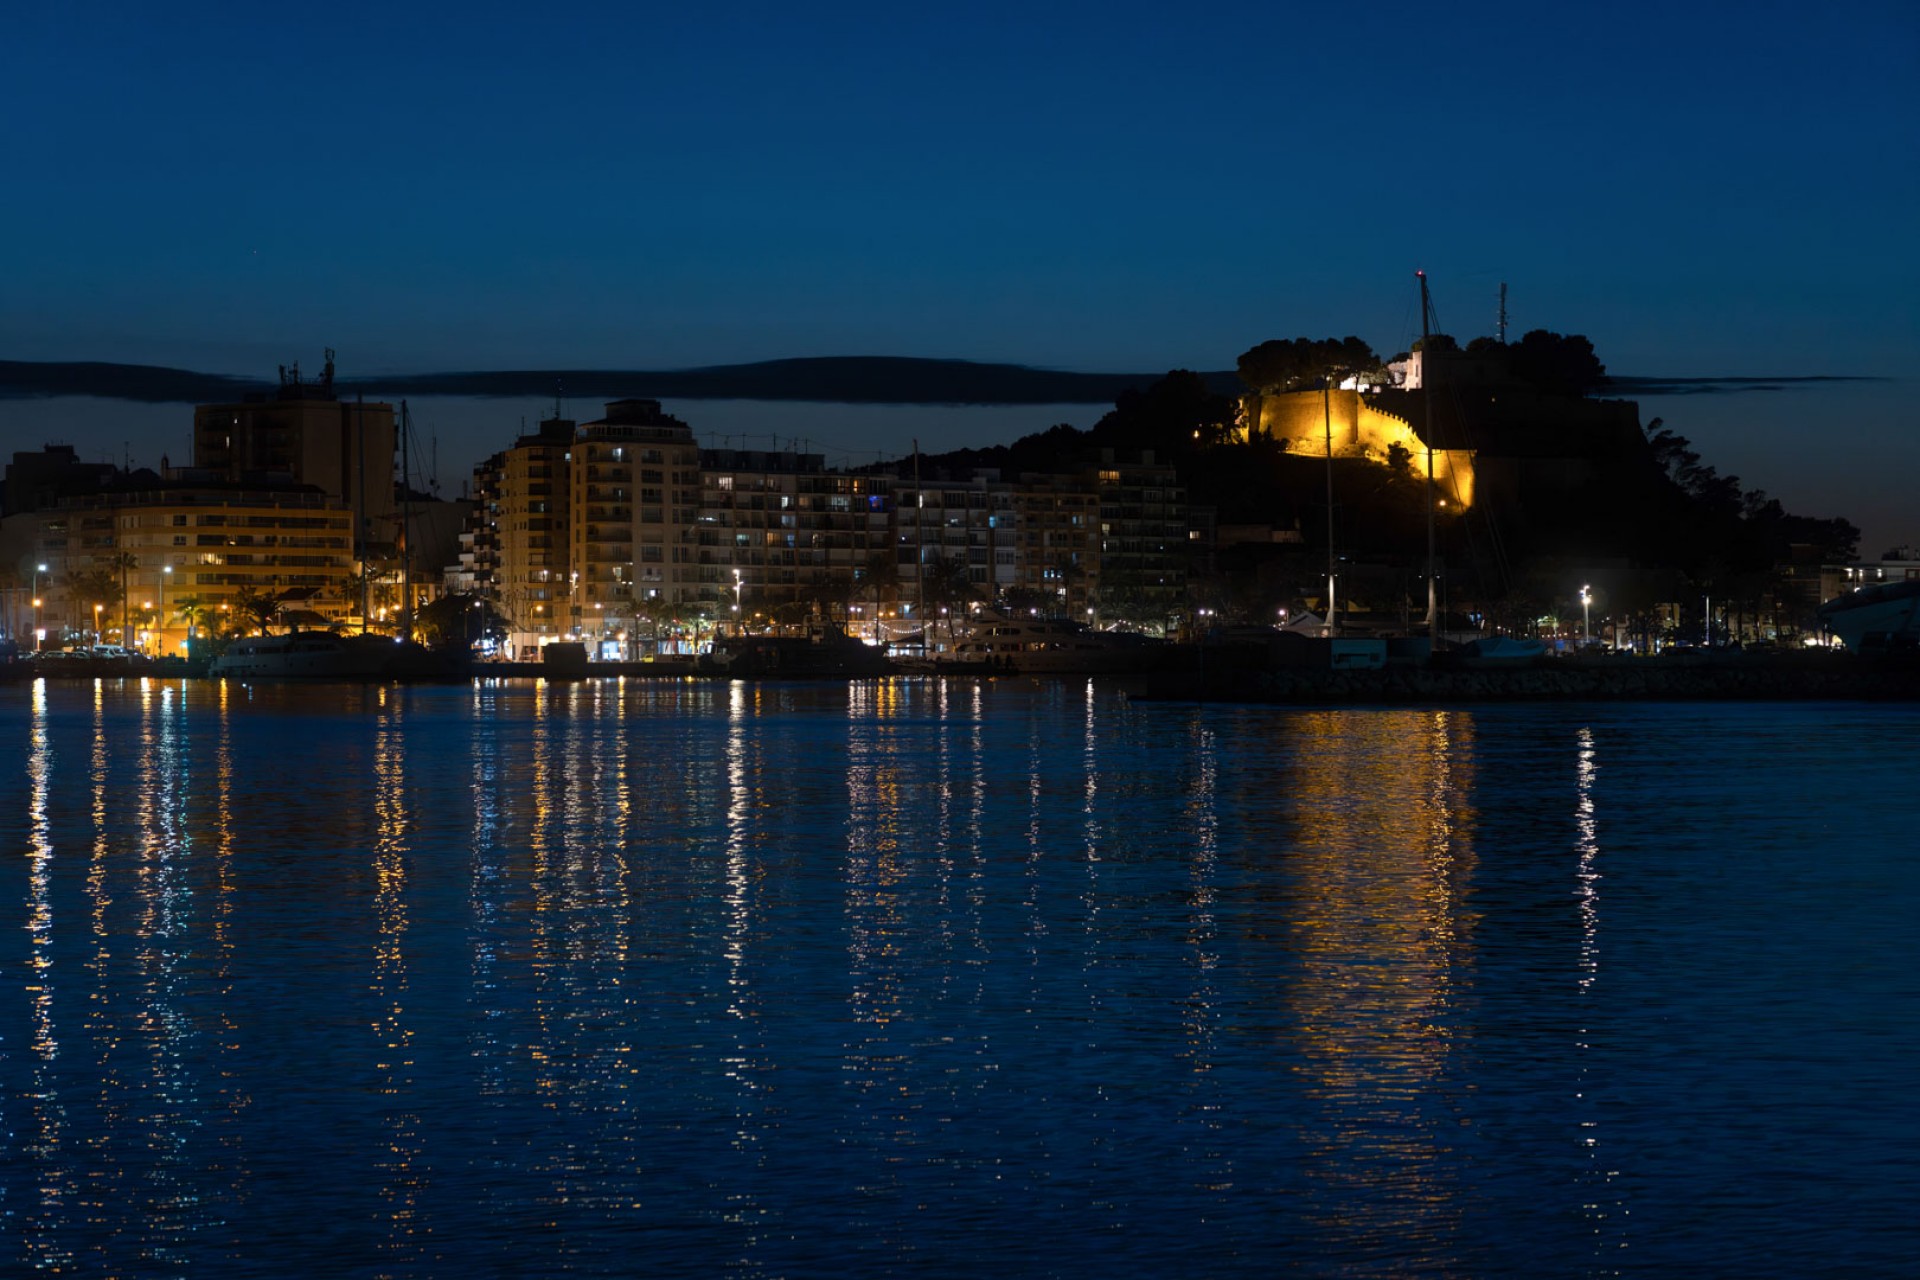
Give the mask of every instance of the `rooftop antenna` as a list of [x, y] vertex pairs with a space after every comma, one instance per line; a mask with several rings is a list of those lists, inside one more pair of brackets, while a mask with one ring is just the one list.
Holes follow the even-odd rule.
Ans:
[[1497, 328], [1498, 340], [1502, 345], [1506, 345], [1507, 337], [1508, 318], [1507, 309], [1507, 284], [1503, 281], [1499, 287], [1499, 302], [1497, 322]]

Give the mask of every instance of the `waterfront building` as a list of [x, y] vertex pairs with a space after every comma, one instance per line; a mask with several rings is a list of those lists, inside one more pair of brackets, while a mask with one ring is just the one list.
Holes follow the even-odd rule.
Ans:
[[1185, 611], [1190, 557], [1186, 493], [1173, 466], [1155, 460], [1152, 451], [1145, 451], [1134, 461], [1122, 461], [1113, 450], [1103, 450], [1099, 463], [1089, 471], [1100, 502], [1100, 611], [1149, 625], [1164, 622]]
[[495, 453], [476, 466], [472, 479], [472, 489], [463, 526], [457, 538], [456, 559], [445, 568], [444, 577], [448, 592], [482, 596], [497, 600], [501, 545], [499, 526], [501, 493], [500, 487], [505, 465], [505, 453]]
[[297, 364], [280, 370], [279, 386], [271, 392], [247, 395], [240, 402], [198, 405], [194, 412], [193, 467], [235, 485], [301, 484], [314, 486], [353, 513], [354, 554], [361, 561], [375, 558], [398, 542], [395, 493], [396, 424], [393, 405], [340, 400], [334, 385], [333, 353], [329, 350], [322, 375], [316, 380], [302, 380]]
[[110, 463], [83, 463], [72, 445], [48, 444], [39, 452], [16, 451], [5, 470], [3, 483], [0, 487], [0, 515], [11, 516], [28, 514], [53, 505], [62, 498], [102, 490], [114, 482], [121, 474], [120, 468]]
[[478, 582], [509, 622], [512, 652], [527, 655], [564, 634], [569, 626], [568, 516], [570, 497], [569, 461], [576, 423], [558, 417], [542, 421], [534, 432], [521, 436], [513, 446], [482, 465], [476, 479], [483, 503], [477, 519], [484, 524], [489, 550], [476, 552], [476, 563], [491, 574]]
[[695, 532], [701, 598], [711, 603], [717, 615], [741, 619], [777, 616], [796, 621], [801, 613], [847, 601], [875, 549], [888, 546], [895, 493], [888, 477], [826, 470], [823, 455], [790, 451], [706, 449], [699, 451], [700, 495]]
[[[1020, 585], [1020, 508], [1015, 485], [1001, 480], [997, 471], [982, 468], [966, 479], [900, 480], [896, 489], [895, 537], [898, 579], [914, 589], [908, 598], [927, 598], [928, 584], [940, 581], [945, 565], [962, 571], [973, 601], [990, 603], [1003, 593]], [[937, 589], [934, 597], [948, 593]]]
[[352, 513], [329, 495], [306, 485], [238, 485], [188, 470], [151, 485], [73, 497], [37, 513], [36, 562], [48, 565], [43, 622], [49, 643], [103, 639], [154, 652], [177, 652], [190, 631], [236, 624], [244, 615], [243, 600], [260, 595], [299, 609], [311, 624], [344, 623], [353, 607]]
[[1077, 620], [1095, 616], [1101, 581], [1101, 538], [1100, 499], [1097, 489], [1083, 477], [1027, 474], [1013, 488], [1018, 537], [1015, 571], [1015, 588], [1054, 601], [1054, 610]]
[[475, 468], [471, 511], [445, 572], [449, 587], [491, 598], [511, 622], [514, 652], [526, 657], [557, 638], [586, 640], [600, 657], [632, 656], [630, 638], [668, 621], [710, 618], [727, 625], [793, 625], [818, 616], [863, 626], [960, 598], [989, 605], [1018, 597], [1024, 605], [1083, 620], [1095, 615], [1110, 581], [1129, 586], [1117, 616], [1171, 617], [1184, 601], [1188, 559], [1185, 494], [1173, 469], [1152, 460], [1114, 461], [1071, 475], [1024, 474], [1016, 483], [987, 468], [962, 477], [829, 470], [824, 455], [789, 449], [698, 448], [690, 428], [649, 399], [609, 402], [605, 418], [581, 425], [556, 417]]
[[657, 400], [627, 399], [607, 403], [604, 417], [580, 426], [572, 443], [568, 468], [568, 622], [571, 635], [593, 639], [605, 653], [625, 653], [621, 635], [638, 627], [653, 600], [671, 609], [689, 604], [699, 596], [692, 533], [701, 492], [699, 450], [688, 425], [664, 412]]

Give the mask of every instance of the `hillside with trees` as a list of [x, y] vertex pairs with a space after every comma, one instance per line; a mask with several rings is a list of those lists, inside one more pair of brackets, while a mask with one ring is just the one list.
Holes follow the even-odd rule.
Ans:
[[[1605, 399], [1606, 369], [1586, 337], [1535, 330], [1511, 345], [1478, 338], [1465, 347], [1436, 334], [1424, 349], [1460, 361], [1473, 375], [1426, 391], [1384, 390], [1377, 401], [1422, 431], [1431, 416], [1434, 447], [1474, 449], [1479, 495], [1472, 509], [1437, 511], [1441, 557], [1454, 605], [1517, 621], [1553, 607], [1568, 565], [1617, 564], [1614, 606], [1629, 614], [1706, 592], [1759, 609], [1779, 565], [1791, 561], [1844, 561], [1856, 554], [1859, 531], [1845, 519], [1801, 516], [1707, 464], [1685, 439], [1656, 419], [1642, 426], [1632, 403]], [[958, 451], [923, 460], [932, 471], [959, 476], [985, 466], [1007, 474], [1074, 471], [1098, 459], [1103, 449], [1130, 460], [1148, 451], [1178, 468], [1192, 505], [1211, 509], [1217, 524], [1299, 531], [1296, 544], [1223, 551], [1212, 566], [1196, 567], [1197, 591], [1253, 610], [1290, 599], [1313, 599], [1323, 588], [1328, 547], [1327, 458], [1240, 430], [1242, 404], [1190, 370], [1175, 370], [1143, 390], [1124, 391], [1111, 410], [1086, 431], [1062, 424], [1002, 447]], [[1389, 613], [1423, 592], [1427, 496], [1419, 459], [1398, 448], [1383, 460], [1333, 459], [1333, 549], [1378, 599], [1366, 603]], [[1364, 341], [1348, 338], [1268, 340], [1243, 353], [1237, 365], [1248, 396], [1317, 389], [1350, 377], [1384, 383], [1385, 365]]]

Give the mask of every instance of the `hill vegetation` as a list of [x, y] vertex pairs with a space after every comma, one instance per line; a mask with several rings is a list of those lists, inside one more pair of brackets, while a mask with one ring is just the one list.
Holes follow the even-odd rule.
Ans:
[[[1856, 555], [1859, 530], [1845, 519], [1793, 515], [1777, 500], [1717, 471], [1660, 420], [1608, 430], [1633, 418], [1631, 407], [1589, 398], [1607, 387], [1605, 369], [1587, 338], [1538, 330], [1509, 345], [1479, 338], [1462, 351], [1448, 339], [1427, 349], [1456, 351], [1483, 371], [1483, 381], [1433, 392], [1441, 446], [1475, 446], [1481, 466], [1522, 476], [1518, 492], [1506, 496], [1485, 484], [1486, 499], [1467, 512], [1437, 511], [1444, 569], [1458, 601], [1518, 621], [1565, 602], [1567, 565], [1620, 565], [1611, 606], [1645, 616], [1657, 602], [1707, 593], [1758, 607], [1783, 562], [1842, 562]], [[927, 466], [958, 476], [984, 466], [1008, 475], [1083, 469], [1109, 450], [1125, 461], [1147, 452], [1178, 467], [1190, 504], [1210, 509], [1221, 526], [1265, 526], [1299, 535], [1296, 542], [1222, 553], [1209, 591], [1222, 600], [1312, 598], [1324, 581], [1328, 553], [1327, 458], [1238, 432], [1242, 402], [1193, 370], [1174, 370], [1144, 389], [1121, 392], [1110, 411], [1086, 431], [1062, 424], [1001, 447], [955, 451], [924, 460]], [[1424, 566], [1427, 494], [1415, 457], [1399, 449], [1385, 460], [1333, 459], [1333, 551], [1349, 564], [1374, 566], [1378, 608], [1404, 607]], [[1384, 377], [1383, 363], [1362, 340], [1350, 337], [1265, 341], [1242, 355], [1237, 366], [1248, 395], [1317, 388], [1349, 376]], [[1399, 392], [1394, 410], [1419, 425], [1419, 392]], [[1537, 477], [1560, 477], [1549, 489]]]

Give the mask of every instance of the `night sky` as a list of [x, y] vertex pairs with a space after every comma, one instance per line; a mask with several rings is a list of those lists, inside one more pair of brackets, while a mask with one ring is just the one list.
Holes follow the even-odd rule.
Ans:
[[[1390, 354], [1419, 334], [1413, 269], [1429, 271], [1444, 328], [1463, 339], [1493, 331], [1499, 283], [1509, 283], [1511, 328], [1585, 333], [1617, 375], [1907, 375], [1920, 329], [1920, 268], [1910, 247], [1920, 183], [1920, 7], [1886, 4], [1345, 6], [1217, 5], [961, 6], [615, 5], [18, 5], [1, 44], [1, 358], [148, 362], [259, 376], [337, 347], [343, 373], [562, 366], [657, 368], [809, 355], [882, 354], [969, 358], [1088, 370], [1222, 369], [1262, 338], [1356, 334]], [[1811, 514], [1847, 514], [1879, 540], [1920, 540], [1910, 493], [1920, 462], [1911, 383], [1681, 398], [1651, 408], [1719, 465]], [[41, 402], [0, 408], [0, 450], [64, 438], [93, 446], [154, 430], [151, 410], [108, 421]], [[461, 465], [505, 444], [532, 406], [462, 409], [440, 440]], [[782, 405], [709, 423], [684, 404], [696, 428], [791, 430]], [[996, 412], [991, 433], [1006, 439], [1029, 426]], [[914, 410], [900, 409], [893, 434], [914, 434]]]

